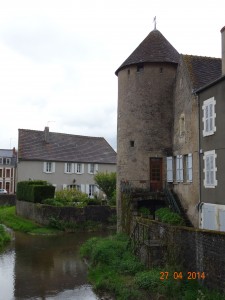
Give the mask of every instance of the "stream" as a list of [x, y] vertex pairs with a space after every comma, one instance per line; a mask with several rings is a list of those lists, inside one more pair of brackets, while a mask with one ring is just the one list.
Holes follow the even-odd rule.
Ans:
[[79, 254], [79, 249], [82, 243], [91, 237], [96, 236], [106, 236], [110, 234], [106, 232], [84, 232], [65, 234], [54, 236], [30, 235], [22, 233], [16, 232], [13, 240], [0, 254], [0, 300], [21, 300], [25, 299], [40, 300], [50, 300], [54, 299], [63, 300], [99, 300], [103, 298], [96, 294], [87, 279], [87, 266], [81, 258]]

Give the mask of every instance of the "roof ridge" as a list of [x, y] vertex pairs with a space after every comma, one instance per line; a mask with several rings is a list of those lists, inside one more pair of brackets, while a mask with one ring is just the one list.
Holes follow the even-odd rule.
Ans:
[[[74, 136], [88, 138], [104, 139], [106, 138], [102, 137], [98, 136], [99, 137], [94, 136], [84, 135], [80, 135], [68, 133], [63, 133], [59, 132], [49, 131], [49, 134], [57, 134]], [[23, 129], [19, 128], [19, 130], [28, 131], [30, 131], [43, 133], [45, 132], [40, 130], [27, 129]]]
[[186, 54], [181, 53], [180, 55], [184, 56], [197, 57], [202, 58], [206, 58], [215, 59], [222, 60], [222, 58], [213, 57], [209, 56], [200, 55]]

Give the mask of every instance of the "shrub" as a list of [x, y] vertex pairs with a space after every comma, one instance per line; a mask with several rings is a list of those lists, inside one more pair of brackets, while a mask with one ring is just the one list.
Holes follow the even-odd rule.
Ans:
[[178, 214], [174, 212], [172, 212], [169, 208], [165, 207], [167, 208], [161, 208], [157, 210], [156, 209], [155, 216], [157, 216], [158, 217], [160, 221], [174, 225], [184, 225], [184, 221], [182, 217]]
[[17, 199], [30, 202], [41, 203], [44, 199], [49, 198], [54, 198], [55, 188], [55, 187], [49, 184], [45, 181], [39, 180], [34, 180], [32, 181], [24, 181], [18, 182], [17, 187]]
[[146, 217], [150, 214], [150, 210], [149, 209], [145, 207], [140, 207], [142, 208], [139, 208], [138, 212], [141, 214], [145, 217]]
[[84, 193], [81, 192], [76, 189], [69, 189], [71, 190], [63, 189], [65, 190], [56, 191], [55, 196], [55, 201], [59, 202], [66, 206], [75, 205], [79, 202], [80, 202], [84, 205], [88, 205], [87, 204], [90, 200], [88, 196]]
[[99, 189], [106, 195], [108, 200], [109, 200], [114, 197], [115, 197], [116, 183], [116, 174], [115, 172], [109, 173], [98, 172], [94, 177], [94, 179]]

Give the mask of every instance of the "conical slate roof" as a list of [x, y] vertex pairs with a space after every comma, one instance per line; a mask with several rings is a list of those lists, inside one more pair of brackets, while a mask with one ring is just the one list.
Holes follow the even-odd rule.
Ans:
[[179, 54], [177, 51], [168, 41], [161, 33], [161, 32], [157, 30], [152, 30], [149, 34], [142, 42], [133, 52], [123, 63], [116, 71], [116, 76], [120, 70], [130, 65], [137, 64], [137, 63], [154, 62], [163, 62], [178, 63], [179, 61]]

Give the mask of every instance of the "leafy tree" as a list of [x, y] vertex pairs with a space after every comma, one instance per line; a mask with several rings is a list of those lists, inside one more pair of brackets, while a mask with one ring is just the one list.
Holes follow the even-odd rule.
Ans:
[[95, 182], [99, 189], [105, 193], [107, 197], [107, 199], [111, 199], [115, 193], [116, 187], [116, 173], [114, 172], [110, 173], [98, 172], [94, 177]]

